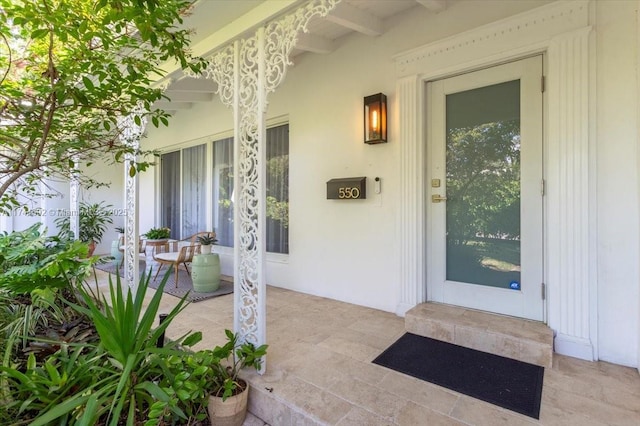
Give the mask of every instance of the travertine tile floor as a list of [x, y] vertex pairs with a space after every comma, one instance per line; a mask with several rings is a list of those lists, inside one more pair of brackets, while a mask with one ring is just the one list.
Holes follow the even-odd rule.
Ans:
[[[266, 420], [273, 426], [308, 424], [345, 425], [561, 425], [640, 425], [640, 375], [636, 369], [600, 362], [589, 362], [554, 354], [553, 367], [545, 370], [540, 420], [536, 420], [372, 364], [371, 360], [404, 333], [404, 320], [394, 314], [268, 286], [267, 295], [267, 328], [269, 348], [265, 375], [248, 374], [260, 400], [257, 416], [249, 416], [244, 426], [264, 426]], [[232, 328], [233, 296], [228, 295], [188, 305], [171, 326], [167, 336], [178, 336], [190, 330], [203, 331], [202, 348], [224, 343], [223, 329]], [[178, 300], [170, 295], [164, 295], [161, 308], [167, 311]], [[99, 286], [102, 291], [107, 291], [106, 274], [98, 271]], [[284, 406], [293, 407], [288, 412]]]

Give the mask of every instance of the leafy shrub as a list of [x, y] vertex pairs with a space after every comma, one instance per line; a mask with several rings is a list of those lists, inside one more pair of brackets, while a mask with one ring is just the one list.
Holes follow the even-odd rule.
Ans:
[[91, 271], [92, 260], [86, 258], [87, 245], [55, 237], [47, 237], [40, 229], [41, 225], [37, 224], [23, 231], [0, 234], [0, 354], [3, 364], [23, 367], [26, 360], [24, 353], [33, 353], [39, 356], [43, 354], [55, 352], [61, 345], [89, 338], [91, 333], [85, 334], [80, 324], [89, 322], [82, 314], [69, 308], [63, 300], [74, 300], [78, 288]]
[[170, 228], [164, 227], [160, 227], [162, 228], [152, 228], [143, 235], [148, 239], [154, 240], [159, 239], [166, 239], [170, 238], [170, 234], [171, 232]]
[[[107, 229], [107, 225], [113, 224], [112, 211], [113, 206], [104, 202], [92, 203], [81, 202], [79, 210], [79, 240], [87, 243], [91, 242], [100, 243]], [[66, 216], [55, 218], [55, 223], [60, 229], [60, 234], [70, 239], [74, 238], [71, 228], [71, 217]]]
[[[78, 424], [86, 425], [101, 424], [117, 425], [126, 418], [128, 424], [136, 424], [149, 418], [149, 411], [157, 400], [168, 402], [175, 398], [175, 393], [168, 393], [157, 384], [166, 370], [166, 360], [186, 354], [179, 346], [193, 343], [200, 337], [188, 335], [169, 343], [163, 348], [156, 348], [157, 341], [175, 317], [186, 306], [183, 298], [171, 311], [160, 325], [153, 327], [157, 315], [164, 286], [169, 276], [167, 273], [147, 306], [143, 304], [150, 277], [144, 273], [134, 296], [129, 288], [125, 295], [119, 275], [114, 283], [110, 277], [110, 299], [96, 300], [89, 290], [80, 287], [81, 302], [68, 304], [75, 311], [92, 318], [96, 331], [100, 338], [99, 342], [82, 342], [63, 347], [43, 360], [37, 360], [35, 356], [30, 356], [25, 370], [5, 366], [0, 368], [5, 382], [5, 392], [1, 399], [17, 418], [28, 420], [29, 424], [35, 426], [54, 423], [71, 425]], [[189, 418], [182, 408], [184, 404], [178, 400], [167, 410], [174, 418], [182, 420], [178, 424], [186, 424]], [[147, 424], [159, 424], [160, 420], [151, 419]]]
[[0, 289], [8, 291], [14, 294], [25, 294], [37, 289], [51, 289], [55, 288], [70, 289], [78, 286], [91, 272], [94, 260], [87, 258], [88, 249], [86, 244], [55, 236], [47, 237], [40, 224], [36, 224], [22, 231], [0, 234]]

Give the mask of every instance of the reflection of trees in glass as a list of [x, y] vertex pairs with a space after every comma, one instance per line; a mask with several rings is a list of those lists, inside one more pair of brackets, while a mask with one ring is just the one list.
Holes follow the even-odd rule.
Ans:
[[279, 221], [282, 227], [287, 228], [289, 219], [289, 198], [288, 194], [289, 186], [289, 154], [275, 157], [268, 160], [267, 165], [267, 196], [266, 213], [268, 218]]
[[[288, 227], [289, 215], [288, 208], [289, 204], [288, 199], [288, 154], [270, 159], [267, 164], [267, 196], [266, 213], [268, 218], [274, 220], [279, 221], [285, 229]], [[220, 184], [218, 190], [218, 206], [221, 219], [220, 226], [226, 222], [233, 223], [233, 204], [231, 198], [231, 194], [233, 190], [233, 167], [226, 167], [220, 169], [218, 177]], [[271, 184], [271, 181], [277, 184]]]
[[520, 239], [520, 120], [510, 120], [457, 129], [449, 129], [447, 137], [447, 224], [448, 238], [451, 243], [460, 243], [465, 240], [479, 237], [513, 239]]
[[216, 232], [218, 240], [218, 244], [229, 247], [233, 246], [233, 204], [231, 200], [231, 196], [233, 191], [233, 166], [219, 167], [218, 178], [219, 185], [218, 188], [218, 220]]
[[520, 281], [520, 123], [517, 119], [489, 123], [448, 130], [446, 162], [447, 180], [447, 280], [474, 283], [508, 288], [511, 281]]
[[233, 223], [233, 204], [232, 200], [233, 194], [234, 177], [233, 162], [233, 137], [218, 140], [213, 143], [213, 206], [214, 210], [213, 215], [213, 230], [216, 232], [217, 244], [223, 246], [232, 247], [234, 242]]
[[[267, 129], [266, 158], [266, 238], [267, 252], [288, 253], [289, 199], [289, 163], [288, 124]], [[217, 208], [215, 219], [215, 229], [220, 245], [233, 246], [233, 205], [235, 201], [233, 191], [234, 180], [233, 163], [233, 137], [215, 142], [214, 195], [214, 204]]]
[[290, 253], [288, 244], [289, 222], [289, 125], [285, 124], [267, 129], [266, 160], [266, 246], [268, 252], [281, 253]]

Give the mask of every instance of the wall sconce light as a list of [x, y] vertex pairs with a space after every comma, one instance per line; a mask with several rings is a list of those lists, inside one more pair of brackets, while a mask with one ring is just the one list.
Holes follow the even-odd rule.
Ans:
[[364, 97], [364, 142], [368, 144], [387, 143], [387, 100], [386, 95], [379, 93], [374, 95]]

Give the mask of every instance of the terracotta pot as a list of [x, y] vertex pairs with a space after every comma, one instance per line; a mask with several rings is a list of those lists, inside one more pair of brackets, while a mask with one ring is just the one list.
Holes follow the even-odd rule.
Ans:
[[88, 257], [94, 256], [93, 255], [93, 254], [96, 248], [96, 244], [94, 241], [90, 241], [88, 244]]
[[221, 397], [211, 396], [209, 398], [208, 409], [210, 421], [212, 426], [242, 426], [247, 414], [247, 405], [248, 401], [249, 385], [246, 384], [245, 389], [240, 393], [230, 397], [223, 402]]

